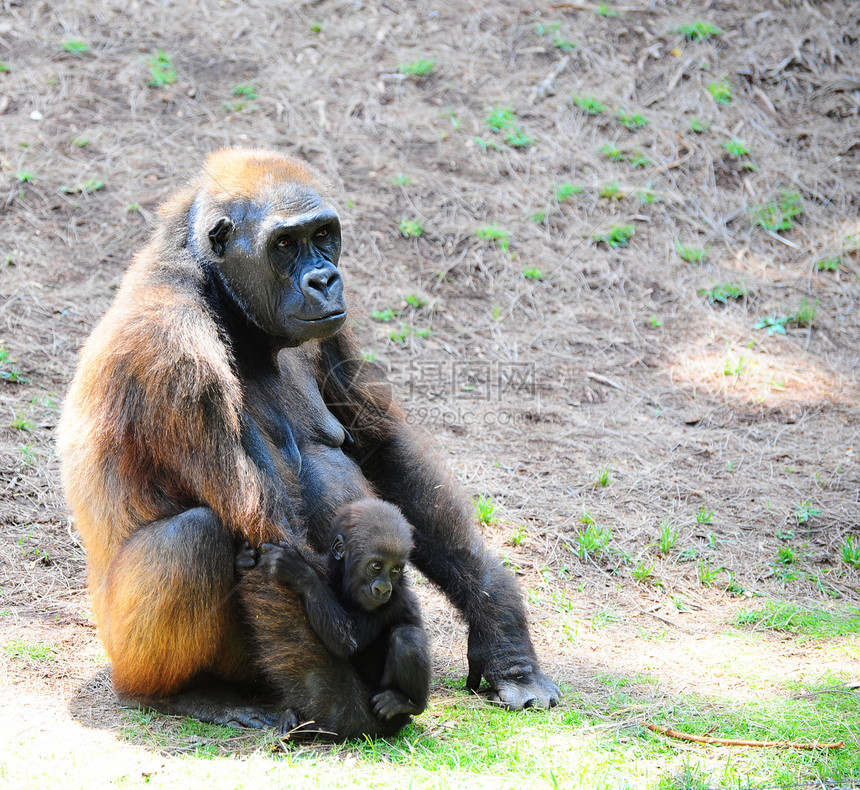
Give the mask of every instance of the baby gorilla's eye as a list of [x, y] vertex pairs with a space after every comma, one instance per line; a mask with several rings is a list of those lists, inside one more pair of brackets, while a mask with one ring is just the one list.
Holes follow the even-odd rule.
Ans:
[[327, 227], [323, 227], [318, 230], [315, 235], [315, 238], [325, 238], [330, 235], [330, 231]]
[[394, 576], [399, 575], [402, 571], [404, 566], [398, 565], [391, 568], [391, 575]]
[[288, 247], [293, 243], [291, 238], [284, 236], [279, 239], [276, 243], [278, 247], [284, 248]]
[[382, 569], [382, 564], [379, 562], [374, 562], [370, 564], [371, 569], [376, 573], [379, 573]]

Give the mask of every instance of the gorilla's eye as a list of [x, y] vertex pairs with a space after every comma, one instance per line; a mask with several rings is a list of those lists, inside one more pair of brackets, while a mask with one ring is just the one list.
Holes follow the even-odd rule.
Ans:
[[403, 570], [403, 566], [399, 565], [397, 565], [391, 568], [391, 576], [395, 576], [399, 575], [402, 571]]
[[291, 246], [293, 242], [291, 238], [287, 236], [283, 236], [276, 242], [276, 246], [281, 248], [285, 248]]
[[326, 238], [330, 235], [330, 231], [328, 227], [323, 227], [317, 230], [315, 234], [315, 238], [321, 239]]
[[373, 572], [378, 573], [382, 570], [382, 565], [380, 562], [376, 561], [371, 563], [370, 564], [370, 568], [371, 568]]

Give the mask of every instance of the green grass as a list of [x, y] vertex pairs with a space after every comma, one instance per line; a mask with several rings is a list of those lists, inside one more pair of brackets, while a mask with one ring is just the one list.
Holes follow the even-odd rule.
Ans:
[[635, 234], [635, 230], [634, 225], [614, 225], [604, 231], [593, 234], [595, 241], [599, 243], [604, 243], [613, 248], [624, 247]]
[[519, 125], [513, 128], [505, 130], [505, 139], [509, 146], [516, 148], [521, 147], [525, 147], [537, 141], [536, 139], [526, 134]]
[[840, 637], [853, 634], [860, 635], [860, 608], [847, 606], [831, 610], [827, 610], [816, 607], [804, 607], [791, 602], [779, 601], [768, 601], [763, 608], [759, 608], [740, 611], [733, 617], [733, 624], [740, 626], [754, 626], [756, 630], [770, 630], [816, 639]]
[[652, 164], [652, 160], [635, 150], [634, 154], [628, 158], [628, 163], [634, 168], [639, 168], [648, 167]]
[[630, 130], [635, 130], [643, 127], [648, 124], [648, 120], [638, 113], [630, 113], [622, 108], [617, 111], [616, 118], [619, 124]]
[[676, 252], [681, 259], [687, 263], [696, 264], [702, 263], [707, 253], [706, 248], [701, 248], [683, 245], [676, 237], [674, 244]]
[[559, 204], [568, 200], [574, 195], [583, 192], [583, 185], [575, 185], [569, 182], [558, 185], [555, 189], [554, 198]]
[[676, 542], [678, 533], [676, 528], [674, 528], [669, 520], [664, 518], [660, 524], [660, 529], [658, 541], [659, 550], [662, 555], [667, 555], [674, 546]]
[[614, 144], [605, 144], [598, 150], [606, 157], [612, 161], [622, 161], [626, 158], [619, 148]]
[[535, 30], [539, 36], [545, 36], [549, 38], [553, 46], [564, 52], [568, 52], [573, 50], [577, 47], [577, 42], [573, 40], [561, 38], [559, 34], [561, 23], [553, 23], [546, 26], [537, 21]]
[[821, 259], [815, 262], [815, 267], [817, 271], [835, 272], [840, 270], [842, 263], [842, 258], [838, 256]]
[[703, 121], [697, 118], [690, 118], [688, 125], [689, 131], [695, 134], [702, 134], [706, 132], [711, 125], [709, 121]]
[[405, 302], [411, 307], [418, 309], [426, 305], [426, 300], [420, 297], [416, 294], [409, 294], [404, 297]]
[[16, 180], [18, 184], [29, 183], [33, 183], [35, 176], [32, 172], [26, 171], [18, 171], [15, 175]]
[[10, 425], [10, 427], [16, 430], [27, 431], [32, 431], [34, 427], [33, 422], [27, 419], [23, 414], [19, 413], [13, 420]]
[[231, 95], [240, 96], [250, 100], [257, 98], [258, 94], [257, 89], [251, 84], [241, 84], [231, 87]]
[[750, 150], [746, 143], [738, 138], [734, 137], [723, 143], [723, 146], [733, 159], [739, 159], [750, 154]]
[[727, 304], [729, 299], [738, 299], [743, 298], [746, 294], [746, 288], [741, 284], [737, 284], [727, 282], [720, 284], [716, 284], [709, 289], [702, 288], [697, 291], [707, 297], [711, 304], [719, 303], [723, 304]]
[[14, 639], [4, 643], [2, 647], [3, 651], [13, 658], [22, 661], [29, 663], [41, 663], [52, 662], [56, 660], [56, 656], [60, 649], [57, 646], [40, 642], [26, 642], [21, 639]]
[[599, 193], [599, 197], [610, 200], [620, 200], [624, 197], [624, 193], [621, 190], [617, 181], [613, 181], [603, 185]]
[[699, 509], [696, 514], [696, 522], [699, 524], [707, 524], [711, 522], [713, 515], [713, 510], [707, 510], [706, 505], [701, 505]]
[[172, 61], [168, 55], [162, 50], [157, 50], [151, 54], [149, 62], [150, 77], [149, 84], [152, 87], [163, 87], [175, 83], [177, 77], [177, 73]]
[[733, 101], [732, 97], [731, 86], [727, 79], [724, 78], [719, 81], [713, 82], [708, 85], [707, 89], [716, 103], [724, 105], [730, 105]]
[[405, 218], [403, 218], [400, 223], [399, 227], [401, 235], [406, 238], [417, 238], [421, 236], [423, 232], [423, 228], [417, 220], [412, 220]]
[[778, 198], [768, 203], [753, 207], [751, 211], [753, 222], [769, 232], [775, 232], [781, 230], [789, 230], [794, 227], [795, 220], [803, 215], [803, 205], [800, 195], [796, 192], [783, 191]]
[[718, 27], [708, 22], [700, 20], [679, 25], [675, 28], [675, 32], [687, 39], [694, 42], [703, 41], [720, 35], [725, 32]]
[[435, 63], [434, 59], [430, 58], [420, 58], [413, 61], [398, 66], [398, 72], [410, 76], [424, 77], [430, 75], [433, 71]]
[[477, 518], [481, 525], [489, 525], [493, 523], [497, 520], [496, 512], [497, 508], [496, 504], [488, 497], [479, 494], [478, 499], [473, 498], [472, 501]]
[[399, 174], [391, 178], [390, 184], [397, 186], [406, 186], [410, 184], [410, 177], [405, 174]]
[[806, 523], [810, 520], [809, 519], [820, 514], [820, 509], [814, 507], [810, 500], [807, 500], [800, 503], [797, 503], [794, 508], [794, 516], [798, 525]]
[[517, 119], [513, 112], [508, 108], [494, 108], [485, 120], [485, 125], [490, 129], [496, 131], [501, 131], [516, 125]]
[[601, 528], [597, 523], [588, 523], [585, 528], [577, 531], [576, 540], [575, 545], [569, 547], [582, 560], [597, 557], [604, 553], [611, 538], [612, 531], [611, 527]]
[[93, 177], [82, 182], [69, 185], [60, 186], [60, 191], [67, 194], [82, 194], [86, 195], [104, 188], [106, 183], [101, 179]]
[[846, 563], [856, 568], [860, 568], [860, 539], [855, 539], [855, 536], [847, 535], [841, 549], [841, 559]]
[[594, 97], [586, 95], [580, 95], [575, 93], [571, 95], [571, 99], [575, 105], [589, 115], [598, 115], [605, 111], [605, 106], [599, 100]]
[[640, 129], [648, 123], [648, 119], [643, 117], [638, 112], [634, 113], [630, 113], [626, 110], [622, 108], [615, 115], [616, 120], [626, 129], [633, 131]]
[[81, 40], [70, 39], [72, 40], [67, 40], [61, 43], [61, 49], [71, 54], [82, 55], [89, 51], [90, 48], [88, 44]]
[[809, 326], [813, 323], [818, 303], [818, 298], [811, 306], [808, 302], [807, 298], [803, 296], [797, 311], [793, 315], [794, 320], [800, 327]]
[[529, 267], [522, 270], [522, 275], [525, 279], [530, 280], [540, 281], [544, 279], [544, 274], [539, 268], [535, 267]]
[[509, 243], [510, 231], [496, 225], [487, 225], [476, 229], [475, 234], [478, 239], [496, 242], [497, 246], [505, 252], [509, 250]]
[[610, 479], [611, 465], [599, 468], [596, 480], [596, 485], [599, 487], [605, 487], [609, 485], [611, 478]]
[[788, 315], [781, 315], [774, 313], [769, 316], [761, 317], [753, 326], [754, 329], [766, 329], [769, 336], [776, 334], [786, 335], [786, 325], [792, 320], [792, 316]]
[[27, 379], [21, 375], [17, 367], [13, 364], [14, 362], [10, 356], [8, 350], [4, 347], [0, 345], [0, 380], [4, 380], [13, 383], [28, 383]]
[[398, 312], [390, 308], [387, 308], [383, 310], [373, 310], [369, 313], [373, 319], [379, 322], [386, 323], [393, 321], [398, 316]]

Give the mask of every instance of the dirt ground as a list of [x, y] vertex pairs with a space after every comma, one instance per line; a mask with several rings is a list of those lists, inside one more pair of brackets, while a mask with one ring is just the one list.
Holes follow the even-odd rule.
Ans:
[[[84, 554], [60, 488], [53, 431], [79, 346], [109, 303], [132, 252], [143, 243], [157, 206], [215, 147], [269, 147], [305, 158], [339, 185], [345, 234], [342, 264], [361, 347], [384, 367], [411, 420], [429, 429], [471, 495], [491, 497], [499, 517], [484, 533], [521, 578], [544, 668], [567, 688], [597, 694], [596, 674], [651, 672], [676, 689], [750, 696], [749, 673], [783, 673], [787, 681], [853, 668], [847, 654], [780, 640], [737, 642], [729, 660], [720, 639], [733, 612], [762, 597], [824, 607], [860, 601], [860, 572], [840, 557], [848, 538], [860, 539], [860, 411], [858, 382], [860, 269], [860, 5], [842, 2], [638, 2], [595, 4], [361, 2], [3, 2], [0, 14], [0, 520], [0, 679], [12, 729], [39, 734], [60, 725], [95, 743], [121, 725], [87, 602]], [[424, 583], [438, 675], [465, 673], [463, 627]], [[606, 551], [582, 560], [574, 551], [589, 519], [612, 534]], [[803, 207], [778, 230], [761, 228], [755, 209], [772, 202]], [[812, 322], [784, 321], [785, 333], [753, 328], [764, 317], [797, 315], [805, 301], [816, 308]], [[723, 29], [710, 40], [687, 41], [674, 28], [701, 18]], [[175, 82], [153, 87], [150, 61], [161, 50], [175, 68]], [[593, 238], [616, 224], [636, 230], [626, 246], [612, 247]], [[701, 292], [725, 283], [743, 286], [744, 297], [713, 303]], [[657, 550], [661, 521], [678, 533], [666, 555]], [[592, 116], [574, 103], [572, 96], [597, 98], [606, 109]], [[8, 646], [43, 644], [51, 660], [38, 660]], [[399, 66], [433, 58], [429, 75], [404, 74]], [[494, 131], [486, 121], [500, 107], [515, 114]], [[619, 109], [648, 122], [631, 130], [618, 123]], [[683, 261], [678, 247], [705, 249], [703, 260]], [[505, 230], [506, 239], [480, 238], [486, 225]], [[402, 232], [403, 219], [420, 223], [421, 236]], [[731, 88], [730, 104], [717, 102], [721, 83]]]

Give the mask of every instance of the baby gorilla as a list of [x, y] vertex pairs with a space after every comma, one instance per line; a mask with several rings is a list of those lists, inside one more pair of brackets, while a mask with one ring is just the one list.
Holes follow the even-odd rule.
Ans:
[[[257, 567], [272, 579], [285, 585], [301, 598], [310, 625], [333, 656], [350, 661], [368, 687], [374, 716], [397, 729], [408, 721], [408, 716], [421, 713], [427, 706], [431, 670], [427, 637], [422, 623], [418, 599], [403, 577], [406, 563], [413, 548], [412, 528], [395, 506], [381, 500], [367, 498], [342, 507], [333, 520], [329, 556], [307, 556], [288, 543], [262, 544]], [[298, 720], [293, 711], [287, 710], [282, 721], [282, 730]], [[342, 722], [327, 722], [337, 732], [343, 732]], [[317, 711], [298, 709], [306, 717], [317, 717]], [[292, 707], [295, 703], [288, 698], [284, 701]]]

